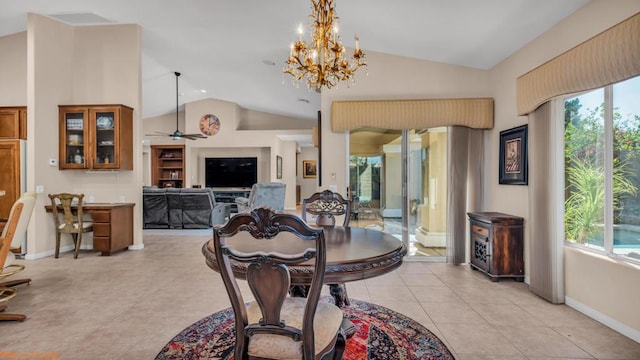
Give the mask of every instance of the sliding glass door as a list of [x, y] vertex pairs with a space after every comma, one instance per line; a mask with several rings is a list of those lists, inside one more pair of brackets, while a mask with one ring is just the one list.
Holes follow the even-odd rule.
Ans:
[[350, 186], [353, 203], [353, 217], [351, 225], [384, 231], [404, 241], [409, 249], [409, 256], [415, 258], [444, 261], [446, 232], [447, 168], [447, 136], [445, 128], [401, 131], [369, 128], [355, 130], [350, 133]]

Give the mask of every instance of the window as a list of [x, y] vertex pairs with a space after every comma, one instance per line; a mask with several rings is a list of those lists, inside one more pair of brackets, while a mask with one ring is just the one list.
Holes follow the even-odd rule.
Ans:
[[612, 254], [620, 255], [640, 260], [640, 105], [637, 100], [640, 96], [640, 76], [617, 84], [585, 93], [565, 100], [565, 128], [564, 137], [565, 175], [565, 240], [571, 243]]

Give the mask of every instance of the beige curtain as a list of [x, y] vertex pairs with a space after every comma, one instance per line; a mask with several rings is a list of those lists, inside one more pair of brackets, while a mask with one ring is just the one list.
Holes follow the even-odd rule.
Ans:
[[563, 234], [555, 234], [562, 229], [563, 209], [562, 204], [559, 200], [564, 198], [563, 187], [560, 183], [564, 172], [564, 158], [555, 154], [561, 154], [562, 140], [557, 138], [563, 136], [563, 131], [557, 122], [557, 118], [562, 118], [564, 109], [562, 100], [556, 99], [542, 105], [534, 112], [529, 115], [529, 126], [528, 133], [530, 138], [529, 145], [529, 217], [527, 229], [529, 242], [529, 286], [531, 291], [549, 301], [553, 303], [564, 303], [563, 240]]
[[351, 130], [368, 127], [384, 129], [422, 129], [456, 125], [482, 129], [493, 129], [494, 115], [493, 98], [469, 98], [467, 99], [433, 99], [411, 100], [383, 100], [349, 101], [333, 101], [331, 112], [332, 131], [339, 131]]
[[517, 110], [519, 115], [529, 114], [542, 104], [556, 96], [602, 87], [608, 85], [640, 75], [640, 12], [622, 22], [521, 76], [517, 80]]
[[448, 173], [449, 182], [447, 207], [448, 211], [447, 218], [447, 262], [457, 264], [466, 263], [466, 252], [468, 245], [466, 241], [468, 228], [467, 212], [479, 211], [482, 205], [483, 197], [484, 131], [460, 126], [450, 126], [448, 130], [448, 160], [449, 164]]
[[633, 16], [527, 73], [517, 78], [517, 110], [520, 115], [529, 115], [529, 221], [526, 227], [528, 234], [530, 268], [529, 273], [531, 291], [553, 303], [564, 303], [563, 258], [563, 223], [563, 198], [564, 158], [555, 154], [562, 154], [562, 139], [564, 130], [556, 126], [563, 119], [564, 103], [558, 96], [598, 88], [640, 75], [640, 13]]

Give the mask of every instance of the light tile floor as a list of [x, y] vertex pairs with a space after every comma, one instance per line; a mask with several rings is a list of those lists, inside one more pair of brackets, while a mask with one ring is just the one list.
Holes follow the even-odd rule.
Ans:
[[[210, 231], [171, 231], [145, 230], [144, 250], [120, 252], [106, 258], [90, 252], [82, 252], [76, 261], [70, 253], [63, 253], [59, 259], [49, 258], [24, 262], [28, 268], [20, 275], [33, 278], [31, 285], [19, 287], [19, 296], [8, 303], [10, 312], [22, 312], [29, 316], [25, 322], [0, 322], [0, 360], [12, 354], [28, 356], [58, 354], [60, 359], [153, 359], [160, 349], [181, 330], [205, 316], [229, 306], [228, 299], [219, 275], [208, 268], [201, 253], [201, 247], [210, 237]], [[406, 262], [401, 268], [384, 276], [348, 284], [348, 290], [351, 297], [379, 304], [409, 316], [425, 326], [441, 338], [458, 359], [640, 359], [640, 344], [563, 305], [552, 305], [529, 292], [526, 284], [508, 280], [495, 283], [466, 266], [457, 266], [440, 263]]]

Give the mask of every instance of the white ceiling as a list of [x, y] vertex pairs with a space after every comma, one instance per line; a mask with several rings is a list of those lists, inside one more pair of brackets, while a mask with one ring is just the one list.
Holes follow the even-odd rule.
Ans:
[[[181, 104], [208, 97], [235, 102], [245, 108], [313, 120], [320, 107], [319, 94], [307, 90], [306, 86], [293, 87], [290, 77], [282, 75], [282, 66], [300, 23], [307, 24], [311, 0], [0, 0], [0, 36], [26, 30], [26, 12], [55, 16], [75, 24], [93, 24], [105, 19], [112, 23], [138, 23], [143, 30], [143, 118], [175, 112], [175, 71], [181, 72], [180, 82]], [[340, 18], [340, 32], [345, 45], [352, 48], [354, 33], [359, 35], [361, 49], [367, 50], [484, 69], [489, 69], [574, 11], [586, 4], [588, 0], [398, 0], [393, 1], [351, 0], [335, 0], [337, 14]], [[81, 13], [89, 16], [74, 16]]]

